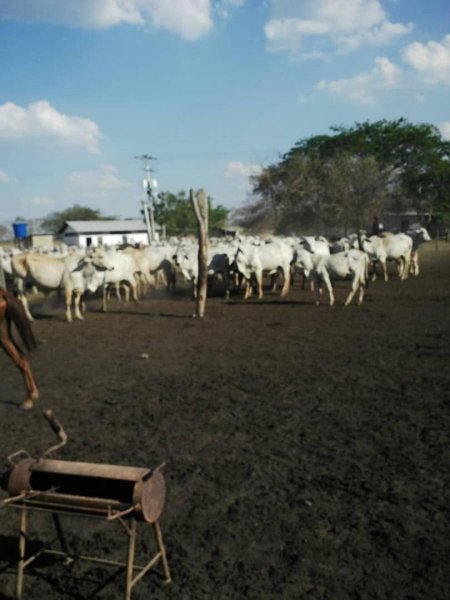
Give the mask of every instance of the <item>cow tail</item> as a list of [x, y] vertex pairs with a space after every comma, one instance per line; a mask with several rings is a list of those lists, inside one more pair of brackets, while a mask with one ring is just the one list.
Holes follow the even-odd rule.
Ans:
[[[29, 352], [37, 348], [37, 342], [32, 329], [31, 324], [20, 301], [12, 294], [8, 292], [3, 292], [2, 295], [4, 296], [7, 303], [7, 315], [9, 322], [9, 329], [11, 329], [11, 322], [14, 323], [23, 343], [28, 351]], [[11, 338], [11, 331], [9, 331], [10, 336]]]

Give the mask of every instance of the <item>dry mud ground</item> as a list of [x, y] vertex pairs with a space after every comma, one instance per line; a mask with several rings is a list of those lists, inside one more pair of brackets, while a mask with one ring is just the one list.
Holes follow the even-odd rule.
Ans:
[[[297, 284], [286, 300], [268, 292], [262, 301], [244, 301], [238, 296], [228, 303], [219, 298], [209, 299], [205, 321], [192, 320], [193, 305], [185, 290], [170, 298], [154, 296], [127, 306], [112, 301], [109, 313], [100, 313], [98, 299], [89, 300], [85, 322], [65, 323], [63, 308], [55, 302], [35, 307], [38, 317], [33, 326], [42, 343], [31, 359], [42, 397], [33, 411], [22, 412], [23, 389], [19, 374], [1, 353], [0, 410], [1, 460], [6, 468], [8, 454], [25, 447], [33, 457], [54, 443], [55, 437], [41, 415], [42, 409], [52, 408], [69, 436], [68, 444], [54, 456], [59, 459], [150, 467], [166, 462], [167, 501], [160, 519], [173, 578], [171, 586], [162, 586], [158, 568], [135, 587], [134, 600], [271, 599], [343, 599], [448, 600], [450, 596], [450, 451], [450, 248], [443, 246], [436, 252], [432, 243], [421, 254], [421, 276], [401, 282], [394, 277], [386, 284], [378, 280], [369, 290], [364, 306], [341, 306], [348, 283], [337, 284], [338, 307], [314, 306], [312, 295]], [[24, 597], [31, 600], [122, 598], [125, 578], [109, 567], [76, 562], [70, 569], [48, 557], [26, 571]], [[121, 560], [126, 554], [126, 536], [120, 524], [65, 515], [62, 522], [70, 546], [79, 552]], [[19, 514], [12, 508], [0, 510], [0, 600], [14, 598]], [[37, 547], [53, 535], [51, 515], [35, 512], [30, 515], [30, 547]], [[140, 544], [150, 536], [150, 526], [140, 526]]]

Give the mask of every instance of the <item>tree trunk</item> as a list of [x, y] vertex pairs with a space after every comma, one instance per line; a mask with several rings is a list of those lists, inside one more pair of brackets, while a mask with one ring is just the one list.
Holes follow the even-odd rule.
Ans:
[[198, 261], [198, 278], [197, 285], [196, 312], [194, 316], [204, 318], [207, 293], [208, 239], [208, 199], [206, 191], [203, 188], [194, 194], [193, 190], [190, 190], [190, 201], [196, 217], [198, 228], [198, 240], [199, 244]]

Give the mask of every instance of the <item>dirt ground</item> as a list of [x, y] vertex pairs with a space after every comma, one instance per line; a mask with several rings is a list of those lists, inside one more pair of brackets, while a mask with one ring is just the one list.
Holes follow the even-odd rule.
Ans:
[[[431, 244], [421, 253], [421, 276], [401, 282], [396, 278], [371, 285], [363, 306], [342, 307], [348, 283], [336, 284], [337, 307], [315, 306], [313, 295], [296, 284], [286, 300], [268, 292], [262, 300], [210, 298], [204, 321], [192, 319], [193, 307], [186, 289], [166, 298], [159, 294], [127, 306], [111, 300], [109, 313], [100, 312], [98, 298], [89, 299], [85, 322], [65, 323], [63, 306], [52, 300], [37, 308], [34, 330], [41, 343], [31, 361], [42, 397], [34, 410], [25, 413], [21, 408], [24, 394], [21, 377], [3, 353], [0, 357], [0, 407], [1, 463], [6, 469], [8, 455], [24, 447], [34, 458], [56, 441], [41, 412], [51, 407], [68, 434], [68, 443], [53, 458], [154, 468], [165, 461], [166, 503], [160, 520], [174, 583], [162, 586], [159, 567], [147, 575], [134, 589], [133, 600], [274, 599], [351, 600], [355, 599], [446, 600], [450, 597], [450, 441], [450, 248]], [[70, 568], [48, 556], [26, 570], [24, 597], [30, 600], [123, 598], [124, 576], [115, 569], [76, 561]], [[116, 560], [125, 558], [127, 539], [121, 524], [64, 515], [62, 523], [71, 549]], [[14, 598], [19, 515], [13, 508], [0, 508], [0, 600]], [[36, 548], [53, 536], [53, 524], [49, 513], [30, 513], [29, 548]], [[139, 552], [150, 554], [142, 542], [151, 538], [151, 526], [139, 525]]]

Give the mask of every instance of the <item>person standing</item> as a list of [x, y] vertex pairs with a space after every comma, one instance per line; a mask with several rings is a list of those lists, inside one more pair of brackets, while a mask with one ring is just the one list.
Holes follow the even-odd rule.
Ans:
[[377, 236], [381, 235], [384, 229], [383, 225], [380, 221], [378, 215], [374, 215], [372, 225], [371, 231], [371, 235], [377, 235]]

